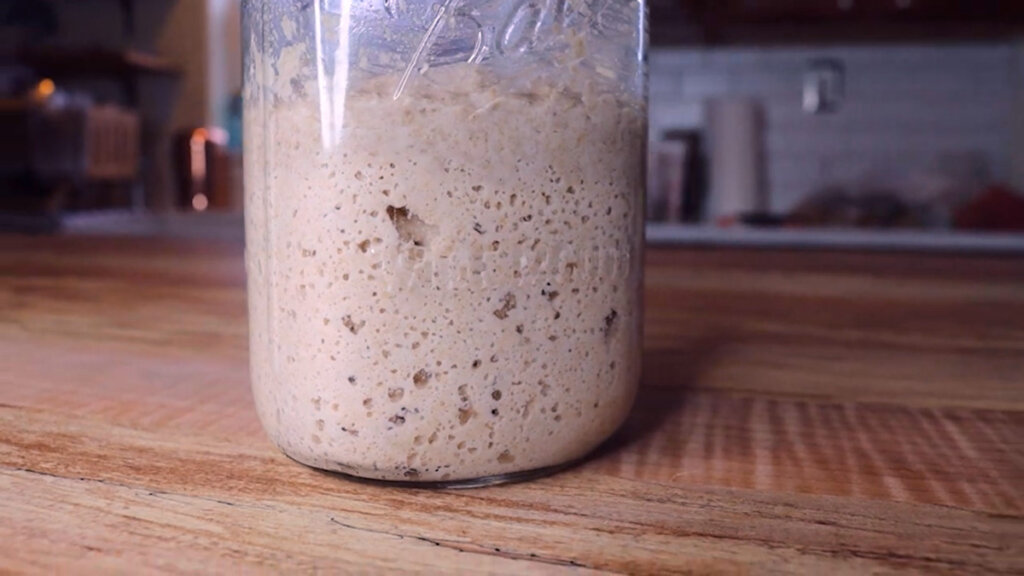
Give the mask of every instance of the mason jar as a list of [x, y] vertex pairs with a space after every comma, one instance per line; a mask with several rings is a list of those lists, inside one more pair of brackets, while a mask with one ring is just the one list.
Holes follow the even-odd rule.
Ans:
[[247, 0], [244, 6], [245, 69], [244, 144], [252, 391], [262, 424], [273, 441], [291, 458], [308, 465], [368, 479], [448, 485], [485, 485], [545, 473], [579, 460], [615, 432], [629, 413], [640, 377], [644, 159], [646, 138], [645, 3], [640, 0]]

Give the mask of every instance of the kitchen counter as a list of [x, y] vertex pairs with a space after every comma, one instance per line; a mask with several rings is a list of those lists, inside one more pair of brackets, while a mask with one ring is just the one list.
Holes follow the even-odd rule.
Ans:
[[244, 276], [239, 243], [149, 239], [0, 237], [0, 572], [275, 572], [279, 571], [469, 573], [673, 573], [798, 572], [817, 574], [892, 572], [1015, 574], [1024, 573], [1024, 259], [1005, 257], [649, 249], [644, 384], [634, 414], [624, 430], [585, 463], [555, 476], [527, 483], [464, 491], [430, 491], [356, 483], [291, 462], [272, 446], [260, 430], [248, 391]]

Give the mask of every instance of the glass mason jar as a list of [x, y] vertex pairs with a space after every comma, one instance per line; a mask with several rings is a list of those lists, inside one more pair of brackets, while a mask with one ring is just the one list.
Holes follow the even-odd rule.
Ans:
[[644, 159], [646, 138], [645, 5], [643, 0], [247, 0], [244, 6], [245, 76], [244, 137], [252, 387], [259, 416], [270, 437], [289, 457], [311, 466], [377, 480], [463, 485], [491, 483], [542, 473], [582, 458], [621, 426], [633, 402], [640, 374]]

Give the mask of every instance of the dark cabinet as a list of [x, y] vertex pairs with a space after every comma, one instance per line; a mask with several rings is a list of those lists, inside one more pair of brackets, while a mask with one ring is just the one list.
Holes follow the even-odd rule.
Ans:
[[1004, 0], [723, 0], [716, 3], [706, 3], [708, 9], [717, 12], [717, 16], [727, 21], [740, 22], [763, 22], [830, 21], [866, 19], [971, 20], [1019, 17], [1024, 11], [1024, 2]]
[[864, 2], [855, 0], [834, 0], [830, 1], [814, 0], [724, 0], [710, 9], [717, 11], [716, 16], [725, 21], [738, 22], [786, 22], [816, 20], [828, 20], [851, 17], [863, 11]]
[[1024, 29], [1024, 0], [650, 0], [652, 16], [652, 38], [655, 43], [720, 43], [853, 42], [865, 40], [939, 40], [1003, 38], [1019, 35]]
[[914, 20], [964, 21], [995, 20], [1009, 18], [1020, 18], [1024, 13], [1024, 7], [1019, 1], [1005, 0], [863, 0], [865, 11], [874, 17], [883, 18], [900, 18]]

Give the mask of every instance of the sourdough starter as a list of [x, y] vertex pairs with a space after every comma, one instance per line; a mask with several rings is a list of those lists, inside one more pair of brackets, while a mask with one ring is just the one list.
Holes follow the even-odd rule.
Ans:
[[312, 466], [383, 480], [456, 481], [544, 468], [581, 458], [620, 426], [631, 406], [639, 378], [641, 195], [645, 133], [643, 106], [567, 78], [511, 88], [468, 65], [453, 65], [416, 78], [395, 101], [396, 76], [379, 77], [347, 92], [343, 115], [323, 110], [313, 87], [297, 90], [294, 97], [250, 102], [246, 111], [247, 245], [253, 390], [259, 415], [271, 438], [292, 458]]

